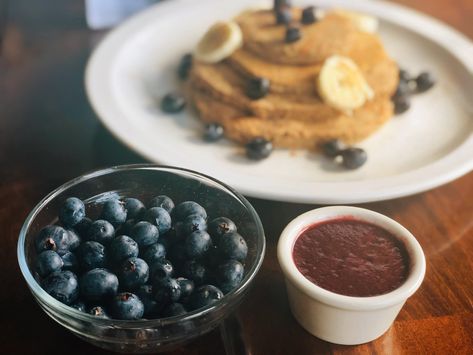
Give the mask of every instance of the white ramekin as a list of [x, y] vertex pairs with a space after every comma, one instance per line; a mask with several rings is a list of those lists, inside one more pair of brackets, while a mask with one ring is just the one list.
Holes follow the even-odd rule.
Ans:
[[[371, 341], [379, 337], [389, 329], [406, 300], [418, 289], [424, 278], [426, 266], [424, 254], [421, 247], [413, 235], [405, 228], [395, 221], [381, 214], [366, 209], [344, 206], [333, 206], [312, 210], [299, 216], [289, 223], [283, 231], [278, 242], [278, 259], [285, 277], [290, 307], [293, 314], [297, 321], [310, 333], [321, 339], [338, 344], [353, 345]], [[340, 295], [321, 288], [310, 281], [298, 270], [293, 260], [293, 247], [297, 238], [304, 229], [315, 223], [341, 217], [350, 216], [360, 220], [368, 222], [383, 228], [397, 237], [405, 244], [410, 260], [410, 266], [408, 278], [400, 287], [386, 294], [370, 297], [356, 297]]]

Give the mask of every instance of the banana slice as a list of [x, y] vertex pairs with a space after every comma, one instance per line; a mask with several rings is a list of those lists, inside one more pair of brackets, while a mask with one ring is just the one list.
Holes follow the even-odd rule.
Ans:
[[239, 25], [233, 21], [226, 22], [217, 22], [209, 29], [198, 43], [193, 56], [198, 60], [207, 63], [216, 63], [228, 57], [236, 50], [241, 47], [243, 40], [243, 36]]
[[379, 26], [379, 22], [377, 18], [366, 14], [340, 9], [335, 9], [330, 12], [343, 17], [344, 17], [350, 20], [357, 26], [359, 30], [370, 33], [376, 33]]
[[342, 111], [349, 111], [363, 106], [366, 101], [374, 97], [374, 92], [366, 81], [361, 71], [352, 59], [341, 56], [335, 55], [326, 59], [319, 74], [317, 82], [318, 93], [327, 104]]

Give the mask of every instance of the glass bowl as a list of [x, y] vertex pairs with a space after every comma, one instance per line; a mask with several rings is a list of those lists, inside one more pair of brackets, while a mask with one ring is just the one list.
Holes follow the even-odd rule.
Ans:
[[[21, 271], [35, 299], [46, 313], [57, 322], [84, 340], [105, 349], [122, 352], [157, 352], [169, 350], [216, 328], [232, 313], [243, 299], [254, 279], [263, 261], [265, 249], [265, 238], [261, 222], [255, 210], [243, 196], [224, 184], [212, 178], [193, 171], [179, 168], [143, 164], [112, 167], [87, 174], [66, 183], [49, 194], [29, 214], [20, 232], [18, 244], [18, 258]], [[240, 285], [213, 305], [193, 311], [181, 316], [148, 320], [126, 321], [100, 318], [81, 312], [58, 301], [43, 290], [32, 272], [35, 257], [34, 238], [43, 226], [57, 222], [57, 214], [60, 206], [66, 198], [73, 196], [83, 199], [89, 216], [105, 200], [118, 197], [136, 197], [147, 203], [152, 197], [163, 194], [169, 196], [176, 202], [193, 200], [205, 207], [210, 217], [227, 216], [237, 224], [239, 233], [246, 239], [248, 247], [248, 256], [245, 262], [245, 275]]]

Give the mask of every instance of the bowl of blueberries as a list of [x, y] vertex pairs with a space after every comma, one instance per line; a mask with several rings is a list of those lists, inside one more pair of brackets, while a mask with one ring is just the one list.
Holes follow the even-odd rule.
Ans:
[[122, 352], [155, 352], [166, 351], [219, 327], [236, 309], [247, 293], [263, 261], [265, 249], [265, 239], [262, 224], [255, 210], [243, 196], [221, 182], [199, 173], [179, 168], [143, 164], [113, 167], [86, 174], [62, 185], [47, 196], [32, 210], [21, 229], [18, 244], [18, 258], [21, 271], [36, 301], [49, 316], [81, 338], [102, 348]]

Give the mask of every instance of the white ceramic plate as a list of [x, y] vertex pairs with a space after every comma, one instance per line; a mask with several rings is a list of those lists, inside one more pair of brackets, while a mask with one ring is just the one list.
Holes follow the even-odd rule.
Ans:
[[[265, 161], [253, 162], [245, 159], [241, 148], [230, 142], [206, 143], [200, 139], [201, 125], [195, 115], [190, 111], [175, 115], [166, 115], [159, 111], [159, 100], [164, 94], [177, 89], [176, 68], [181, 56], [191, 50], [210, 24], [220, 19], [229, 19], [243, 9], [255, 5], [255, 0], [172, 0], [157, 5], [130, 19], [107, 36], [93, 53], [86, 71], [86, 86], [89, 98], [98, 115], [108, 129], [128, 146], [152, 161], [196, 170], [222, 180], [248, 196], [285, 201], [315, 203], [356, 203], [395, 198], [423, 191], [453, 180], [473, 169], [473, 45], [466, 37], [437, 21], [414, 11], [383, 1], [318, 0], [294, 1], [299, 6], [310, 5], [344, 7], [372, 14], [380, 18], [380, 34], [391, 56], [410, 72], [431, 71], [438, 79], [437, 85], [426, 93], [413, 97], [413, 106], [406, 114], [394, 117], [378, 132], [359, 145], [368, 151], [369, 161], [360, 169], [353, 171], [340, 170], [322, 157], [302, 151], [277, 150]], [[270, 6], [270, 0], [261, 3]]]

